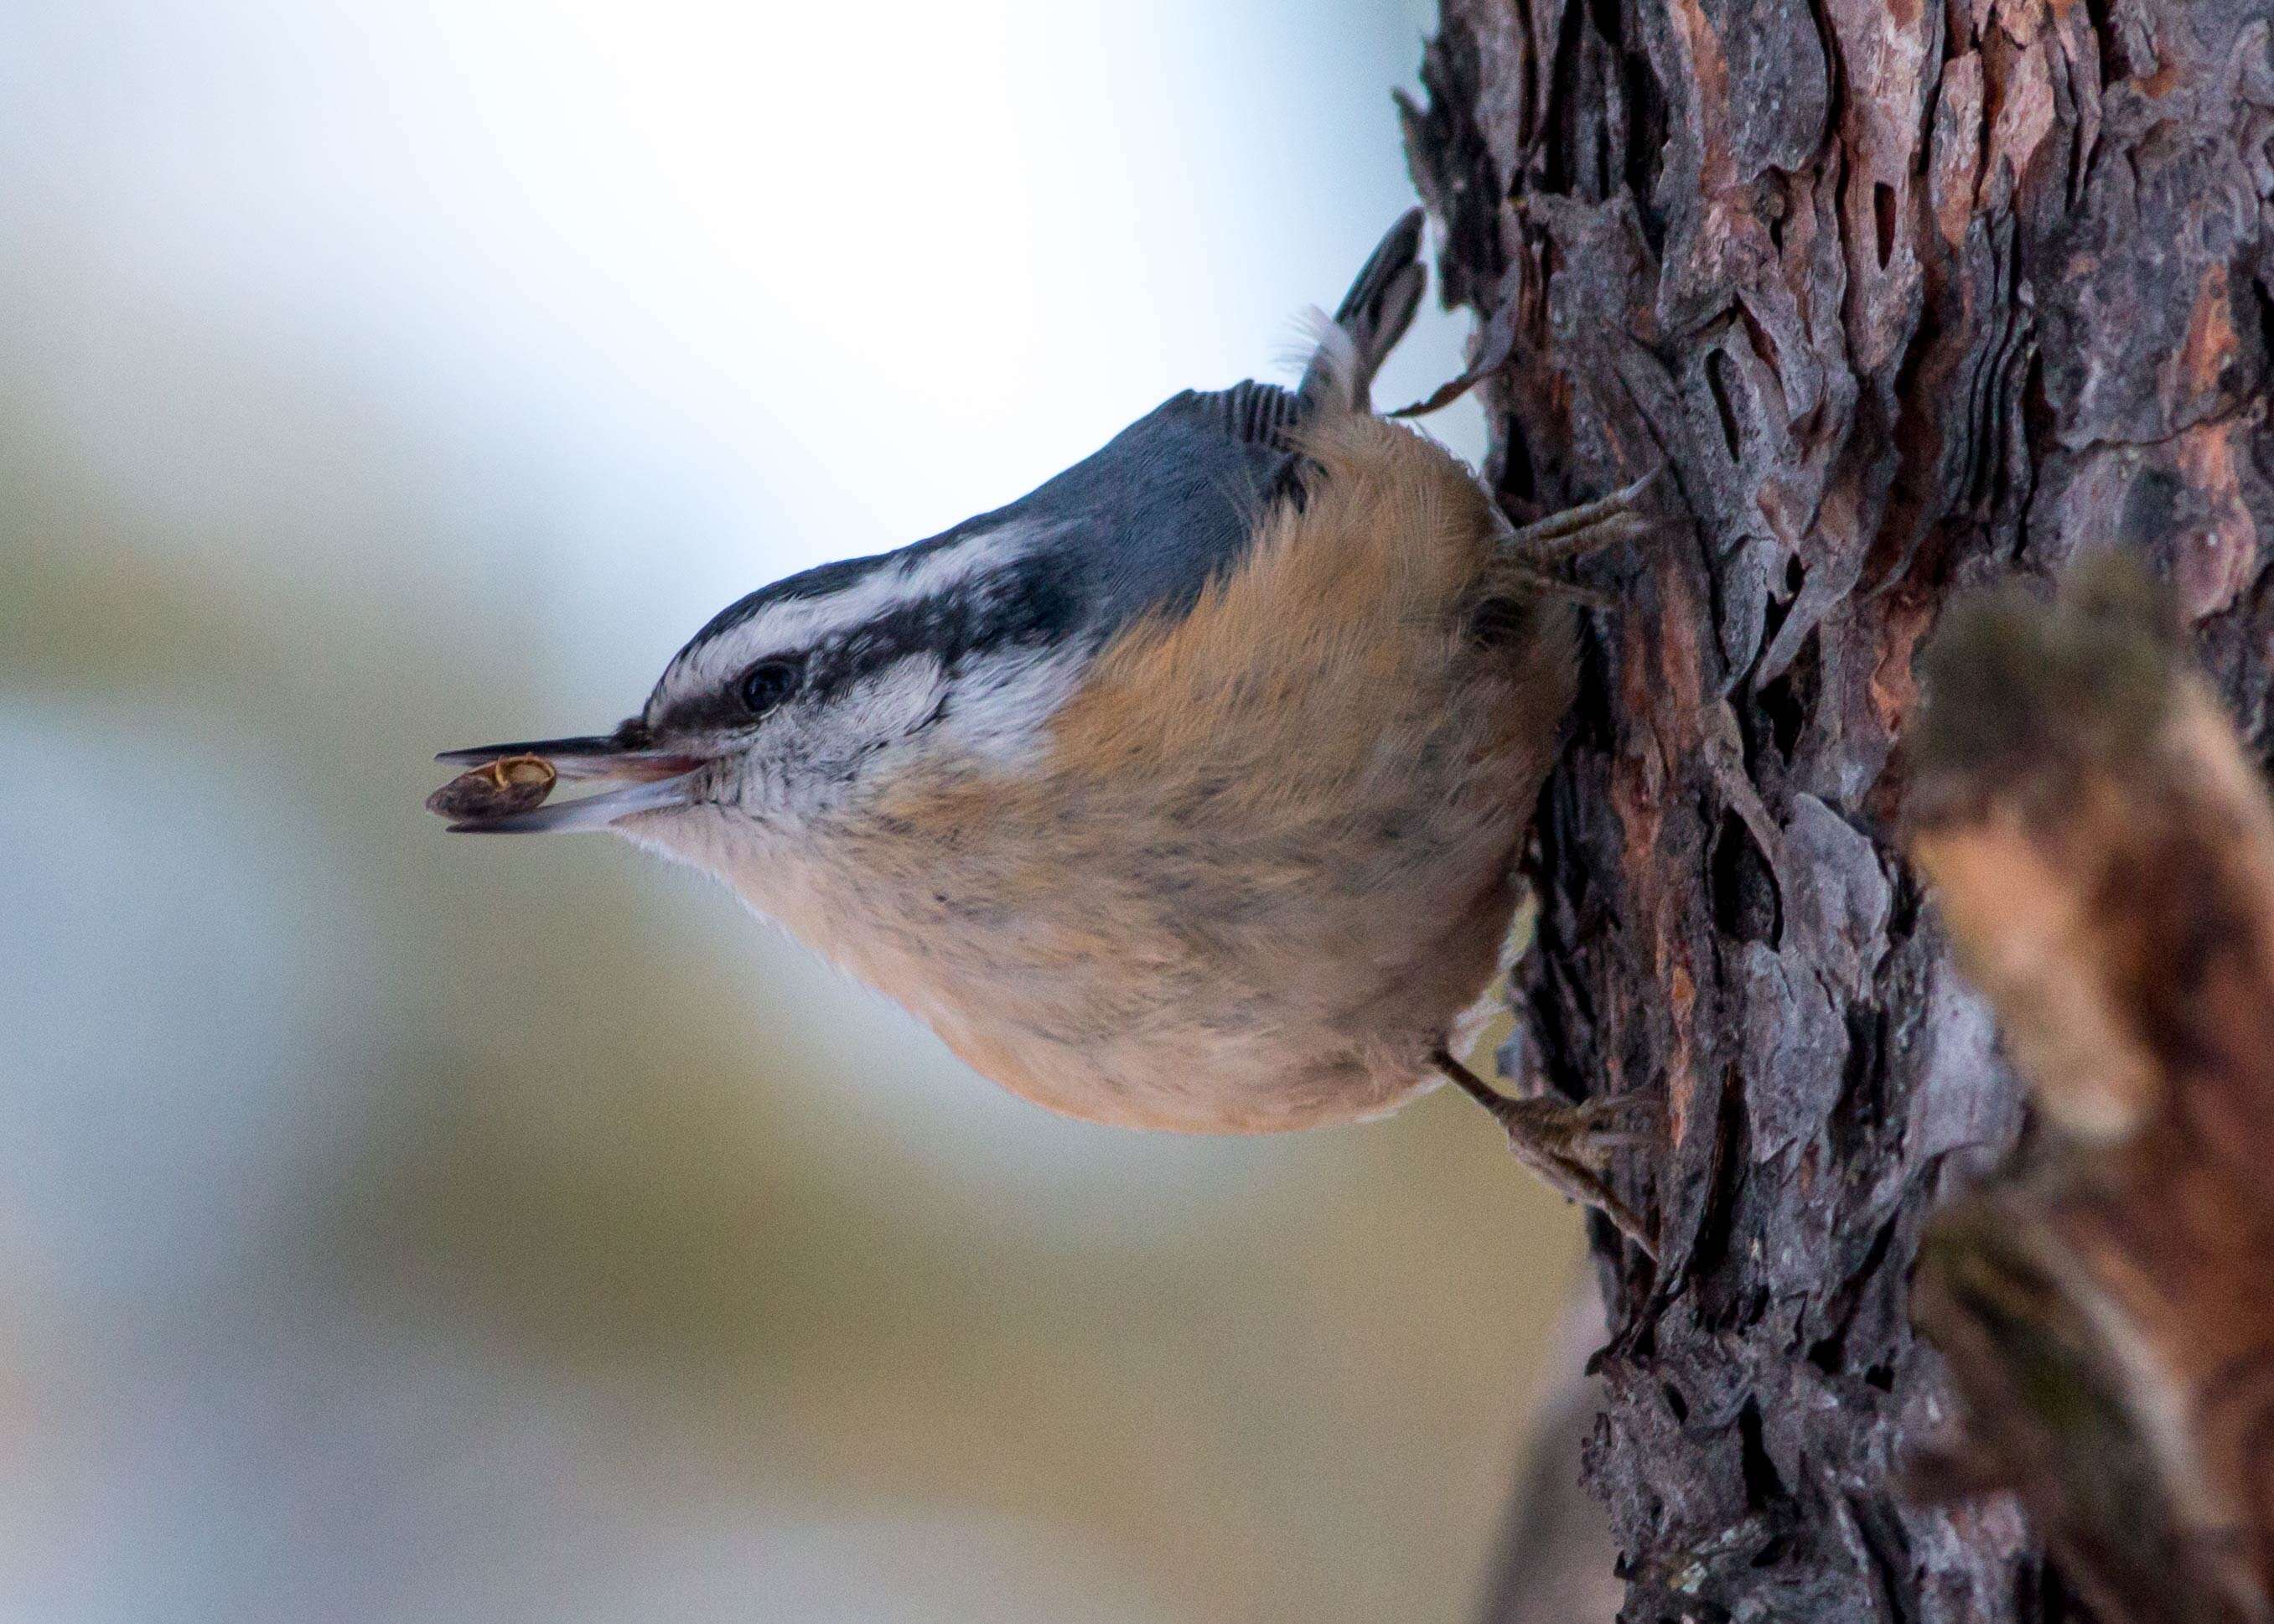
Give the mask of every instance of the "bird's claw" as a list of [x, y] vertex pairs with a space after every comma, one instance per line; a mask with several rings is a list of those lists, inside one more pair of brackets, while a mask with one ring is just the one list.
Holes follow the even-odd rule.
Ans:
[[1612, 1150], [1662, 1143], [1664, 1107], [1654, 1096], [1639, 1091], [1576, 1102], [1554, 1097], [1517, 1098], [1500, 1094], [1445, 1052], [1437, 1056], [1437, 1065], [1495, 1115], [1517, 1158], [1565, 1197], [1601, 1212], [1613, 1227], [1653, 1259], [1657, 1257], [1655, 1239], [1643, 1221], [1608, 1184], [1604, 1177]]
[[1507, 1099], [1505, 1109], [1495, 1109], [1515, 1154], [1569, 1199], [1597, 1208], [1621, 1233], [1654, 1258], [1656, 1243], [1645, 1223], [1610, 1187], [1603, 1176], [1614, 1150], [1658, 1143], [1658, 1134], [1651, 1129], [1607, 1127], [1611, 1117], [1633, 1114], [1638, 1102], [1624, 1100], [1571, 1103], [1548, 1099]]
[[1544, 568], [1640, 538], [1656, 527], [1660, 521], [1639, 509], [1640, 499], [1661, 471], [1655, 470], [1605, 497], [1555, 513], [1510, 532], [1505, 544], [1510, 552], [1535, 568]]
[[1663, 1103], [1646, 1094], [1637, 1092], [1575, 1102], [1550, 1097], [1507, 1098], [1504, 1109], [1495, 1111], [1512, 1137], [1520, 1136], [1553, 1156], [1596, 1169], [1607, 1164], [1609, 1151], [1639, 1146], [1655, 1146], [1662, 1140]]

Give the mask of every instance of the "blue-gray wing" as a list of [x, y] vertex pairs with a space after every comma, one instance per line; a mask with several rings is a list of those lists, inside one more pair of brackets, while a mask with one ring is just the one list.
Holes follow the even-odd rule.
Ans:
[[1043, 596], [1060, 604], [1070, 622], [1063, 629], [1106, 635], [1148, 612], [1176, 613], [1191, 605], [1205, 583], [1243, 557], [1259, 521], [1274, 503], [1291, 495], [1296, 459], [1287, 435], [1302, 413], [1297, 395], [1273, 386], [1248, 381], [1226, 391], [1180, 393], [1125, 430], [1106, 446], [1005, 508], [968, 522], [950, 535], [1012, 524], [1032, 528], [1037, 540], [1020, 563]]
[[1427, 281], [1419, 259], [1424, 216], [1418, 207], [1400, 215], [1361, 267], [1296, 392], [1250, 380], [1222, 392], [1179, 394], [1133, 424], [1103, 448], [1012, 506], [960, 527], [950, 537], [1008, 523], [1031, 523], [1054, 538], [1032, 551], [1028, 568], [1063, 573], [1040, 581], [1037, 601], [1059, 601], [1084, 629], [1110, 633], [1147, 612], [1175, 613], [1190, 605], [1205, 583], [1241, 559], [1261, 519], [1276, 501], [1300, 499], [1291, 430], [1314, 410], [1366, 410], [1375, 369], [1408, 328]]

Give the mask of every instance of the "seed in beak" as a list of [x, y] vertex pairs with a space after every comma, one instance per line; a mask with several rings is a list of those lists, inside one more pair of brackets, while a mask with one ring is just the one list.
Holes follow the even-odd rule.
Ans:
[[478, 822], [531, 810], [545, 802], [560, 776], [551, 763], [535, 755], [521, 755], [492, 761], [466, 772], [433, 792], [424, 803], [429, 811], [457, 822]]

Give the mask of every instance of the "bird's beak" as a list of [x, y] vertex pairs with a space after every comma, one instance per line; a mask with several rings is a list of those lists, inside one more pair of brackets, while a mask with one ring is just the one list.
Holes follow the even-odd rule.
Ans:
[[689, 804], [692, 781], [708, 763], [707, 759], [674, 752], [634, 748], [615, 735], [591, 735], [500, 744], [440, 753], [437, 762], [471, 769], [514, 756], [539, 756], [563, 779], [620, 783], [623, 787], [576, 800], [556, 802], [501, 816], [468, 818], [449, 824], [450, 832], [559, 832], [606, 828], [629, 815]]

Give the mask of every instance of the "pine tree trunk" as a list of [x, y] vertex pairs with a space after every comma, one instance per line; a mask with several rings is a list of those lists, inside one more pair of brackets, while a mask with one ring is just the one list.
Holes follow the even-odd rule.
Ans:
[[1623, 1187], [1658, 1225], [1659, 1265], [1596, 1234], [1612, 1332], [1585, 1476], [1608, 1508], [1630, 1583], [1626, 1618], [2008, 1624], [2076, 1616], [2017, 1502], [1995, 1495], [1927, 1506], [1899, 1492], [1900, 1464], [1949, 1422], [1948, 1372], [1911, 1327], [1909, 1280], [1935, 1206], [2006, 1160], [2022, 1131], [2023, 1094], [1897, 846], [1916, 651], [1953, 593], [2011, 574], [2049, 577], [2091, 549], [2134, 549], [2173, 587], [2199, 658], [2263, 757], [2274, 701], [2274, 608], [2258, 538], [2274, 508], [2266, 403], [2274, 320], [2274, 0], [1446, 0], [1406, 134], [1417, 180], [1445, 233], [1444, 290], [1480, 316], [1477, 362], [1495, 440], [1489, 475], [1519, 522], [1665, 467], [1655, 501], [1678, 522], [1638, 553], [1582, 568], [1618, 607], [1593, 616], [1575, 737], [1540, 808], [1539, 944], [1522, 994], [1526, 1068], [1570, 1094], [1661, 1088], [1670, 1102], [1669, 1147], [1623, 1167]]

